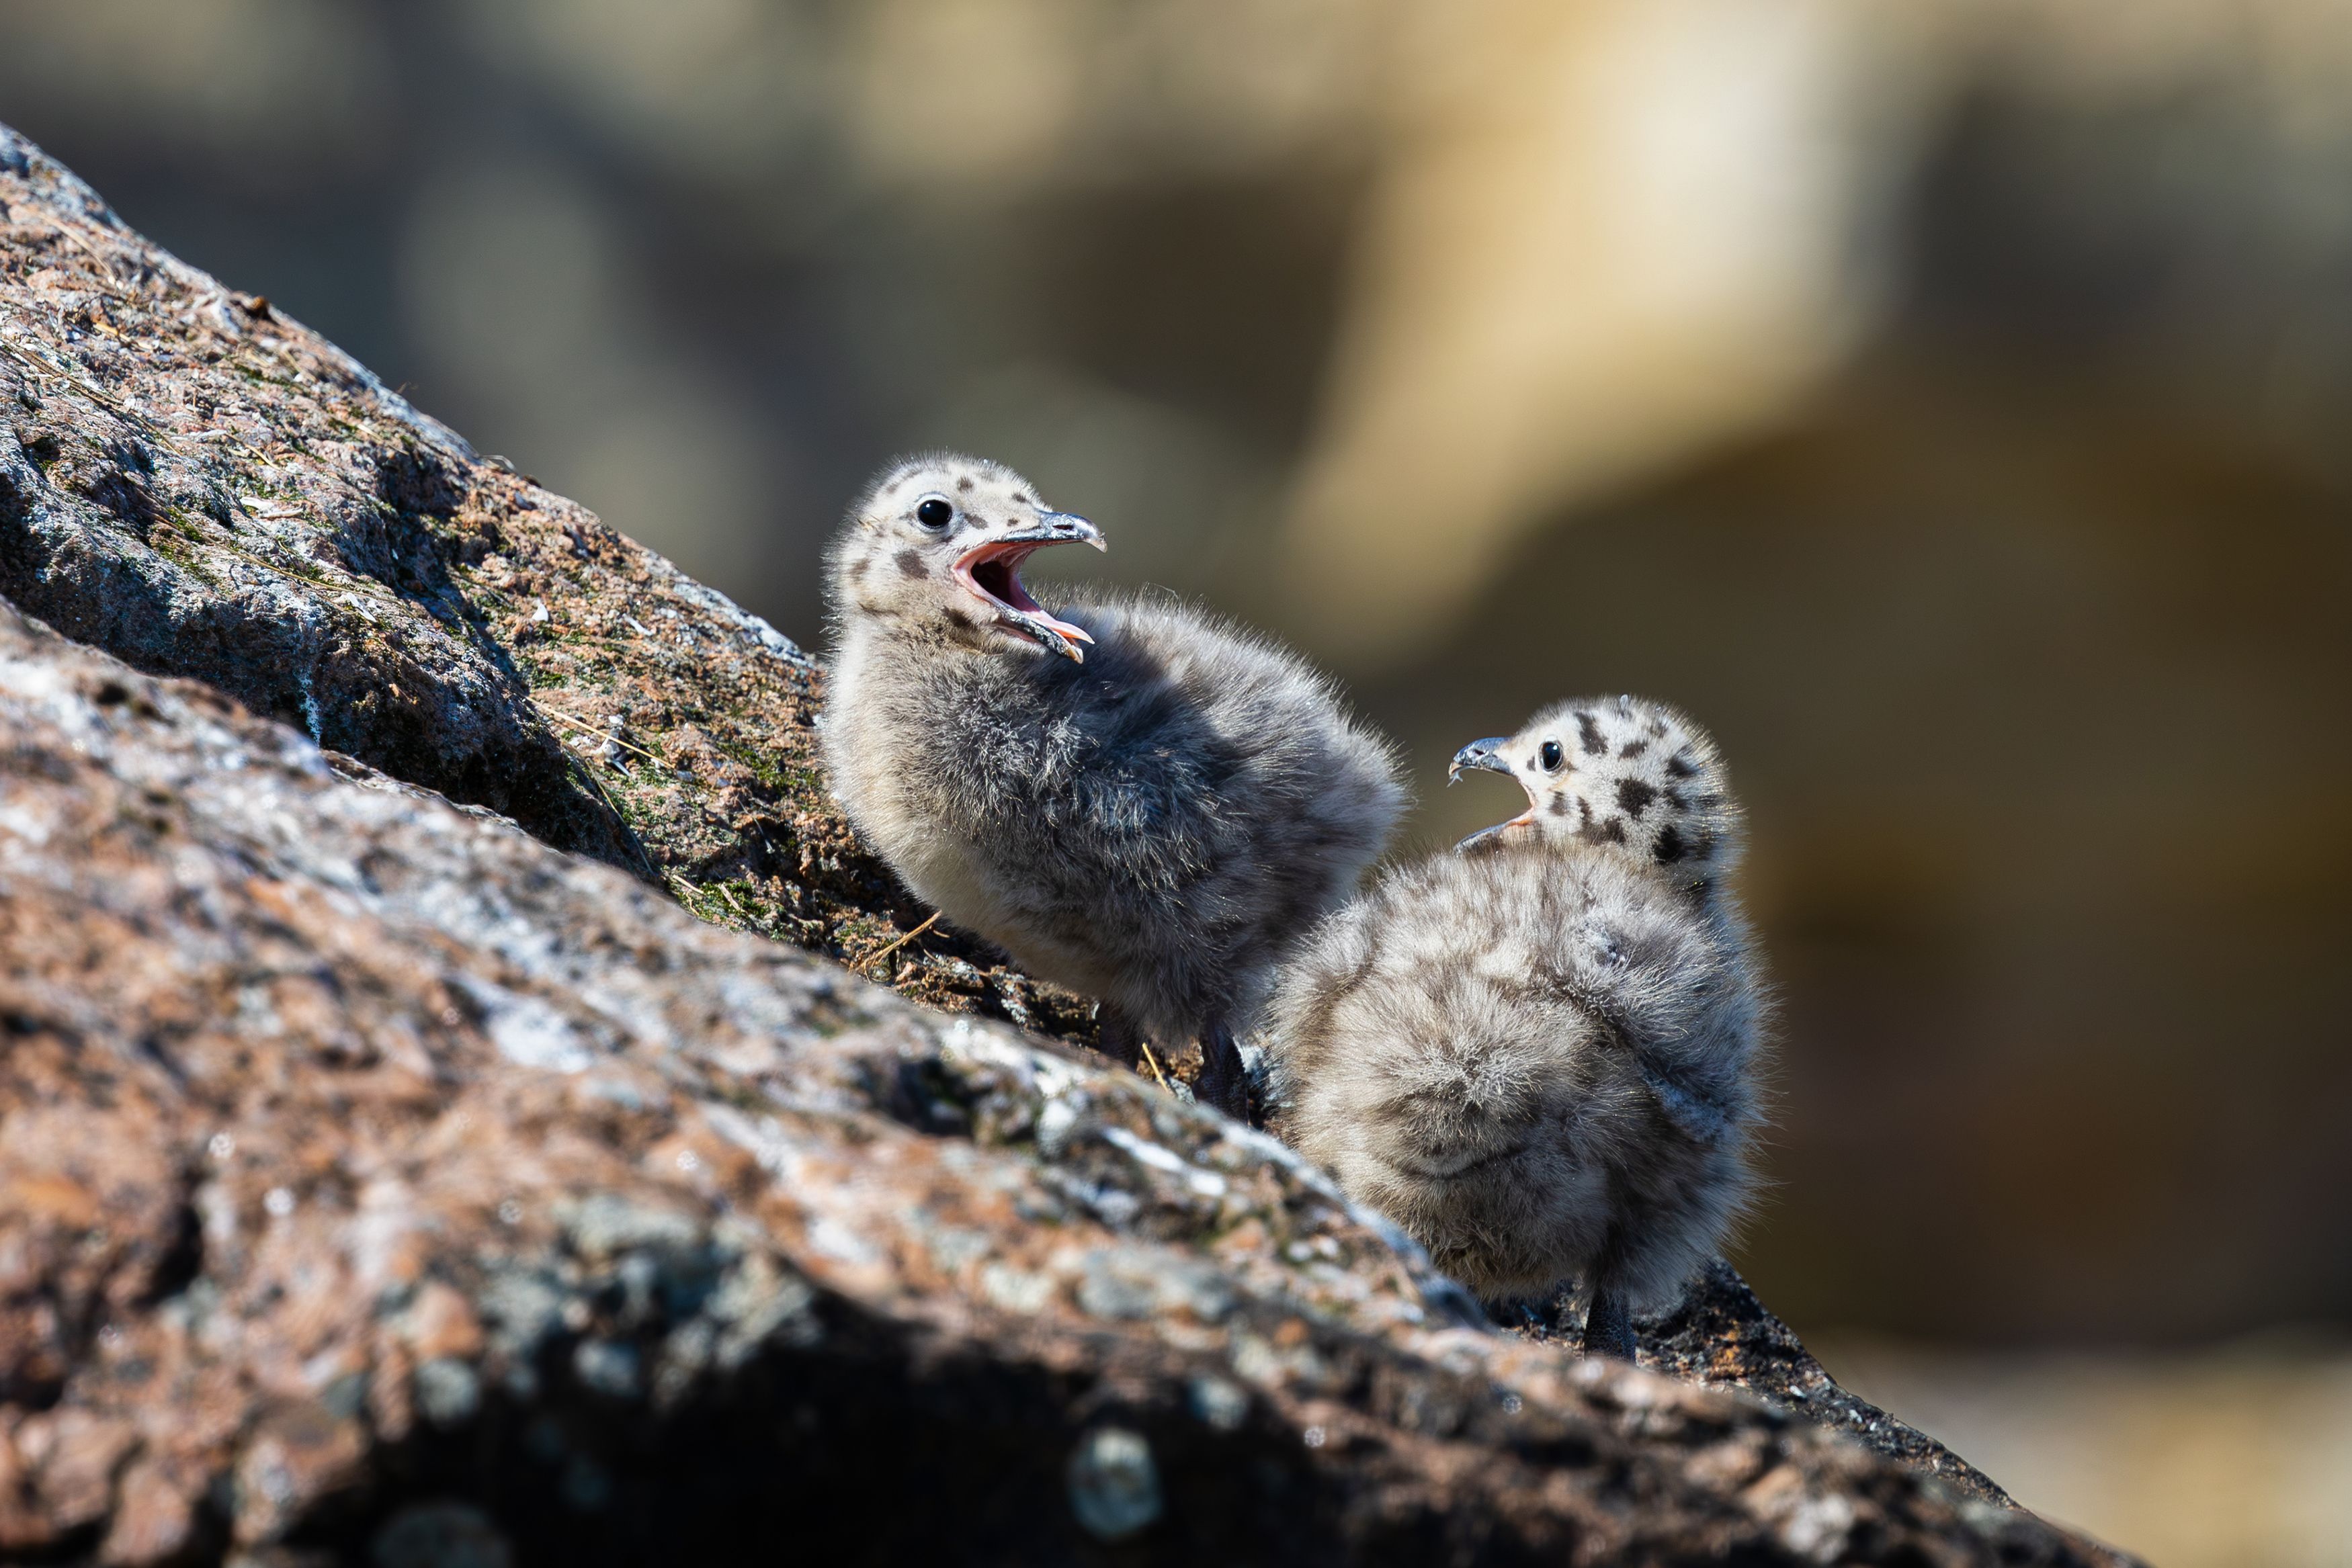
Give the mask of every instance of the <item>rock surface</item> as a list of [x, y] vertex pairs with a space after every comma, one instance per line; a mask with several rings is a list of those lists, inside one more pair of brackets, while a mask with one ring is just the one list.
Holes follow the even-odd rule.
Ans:
[[[89, 189], [5, 127], [0, 132], [0, 595], [64, 632], [153, 673], [196, 677], [388, 774], [512, 817], [544, 841], [660, 881], [698, 915], [869, 965], [927, 918], [831, 809], [817, 776], [813, 728], [823, 677], [812, 661], [767, 624], [422, 416], [341, 352], [254, 298], [233, 293], [130, 232]], [[936, 928], [882, 960], [898, 988], [921, 999], [1090, 1040], [1091, 1006], [1007, 970], [993, 952]]]
[[[2032, 1519], [1944, 1450], [1843, 1396], [1726, 1267], [1652, 1332], [1657, 1371], [1577, 1360], [1537, 1324], [1504, 1334], [1281, 1147], [1091, 1058], [1089, 1009], [935, 927], [857, 847], [823, 799], [809, 746], [822, 674], [775, 632], [415, 413], [326, 343], [143, 244], [73, 178], [4, 131], [0, 139], [0, 1560], [404, 1563], [709, 1560], [815, 1550], [858, 1561], [1633, 1562], [2098, 1563], [2113, 1555]], [[834, 960], [862, 963], [927, 1009], [863, 982]]]

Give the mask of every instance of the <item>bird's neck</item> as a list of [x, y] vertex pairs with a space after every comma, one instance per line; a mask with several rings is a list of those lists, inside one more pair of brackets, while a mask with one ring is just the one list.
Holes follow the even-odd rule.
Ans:
[[1047, 684], [1062, 661], [1042, 649], [976, 646], [946, 627], [902, 618], [887, 619], [864, 618], [845, 628], [835, 662], [836, 681], [877, 693], [929, 691], [925, 703], [940, 700], [1022, 703], [1021, 692]]

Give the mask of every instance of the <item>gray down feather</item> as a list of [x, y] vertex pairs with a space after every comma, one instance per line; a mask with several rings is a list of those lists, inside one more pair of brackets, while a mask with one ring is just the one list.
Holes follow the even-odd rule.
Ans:
[[[1717, 1248], [1753, 1187], [1746, 1144], [1759, 1113], [1756, 1083], [1764, 1003], [1753, 974], [1747, 928], [1722, 882], [1737, 849], [1737, 821], [1712, 748], [1689, 723], [1659, 706], [1612, 699], [1551, 709], [1507, 742], [1508, 758], [1531, 792], [1531, 810], [1503, 835], [1391, 872], [1323, 925], [1286, 967], [1265, 1019], [1269, 1061], [1285, 1134], [1359, 1200], [1384, 1212], [1427, 1247], [1439, 1266], [1492, 1301], [1542, 1297], [1574, 1277], [1643, 1306], [1664, 1304]], [[1622, 793], [1641, 806], [1625, 822], [1619, 785], [1638, 774], [1656, 785]], [[1536, 762], [1553, 737], [1565, 737], [1557, 774]], [[1590, 747], [1577, 745], [1579, 716], [1602, 720]], [[1651, 756], [1620, 757], [1640, 737]]]
[[[1384, 842], [1406, 799], [1387, 744], [1345, 712], [1328, 679], [1280, 647], [1178, 602], [1074, 595], [1053, 603], [1045, 617], [1092, 636], [1067, 657], [994, 625], [976, 633], [950, 617], [972, 609], [941, 567], [1035, 504], [1034, 491], [1008, 471], [969, 459], [929, 459], [893, 494], [887, 474], [854, 517], [833, 558], [839, 645], [824, 743], [835, 789], [855, 823], [915, 891], [956, 923], [1001, 945], [1027, 971], [1112, 1003], [1149, 1037], [1171, 1044], [1249, 1026], [1274, 960], [1349, 893]], [[955, 526], [934, 546], [895, 520], [908, 497], [975, 476]]]

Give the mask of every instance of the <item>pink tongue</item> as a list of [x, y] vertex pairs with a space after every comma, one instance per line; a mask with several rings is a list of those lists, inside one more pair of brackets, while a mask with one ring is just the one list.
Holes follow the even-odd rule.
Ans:
[[1056, 618], [1038, 609], [1035, 612], [1060, 634], [1072, 641], [1092, 644], [1095, 640], [1081, 627]]

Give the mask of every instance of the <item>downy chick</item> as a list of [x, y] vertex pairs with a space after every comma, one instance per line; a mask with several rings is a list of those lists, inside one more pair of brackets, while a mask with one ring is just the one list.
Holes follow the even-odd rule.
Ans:
[[1449, 768], [1508, 772], [1527, 789], [1528, 810], [1443, 854], [1389, 873], [1323, 925], [1284, 970], [1266, 1028], [1276, 1100], [1287, 1105], [1286, 1134], [1359, 1200], [1387, 1214], [1428, 1248], [1438, 1266], [1494, 1303], [1545, 1296], [1573, 1277], [1589, 1286], [1586, 1350], [1633, 1357], [1632, 1308], [1664, 1304], [1714, 1250], [1751, 1189], [1746, 1141], [1759, 1116], [1755, 1079], [1765, 1005], [1753, 974], [1748, 929], [1724, 882], [1740, 850], [1739, 821], [1717, 750], [1696, 725], [1664, 706], [1623, 696], [1564, 704], [1543, 711], [1516, 735], [1465, 746]]
[[1201, 1098], [1239, 1115], [1247, 1096], [1234, 1037], [1253, 1020], [1275, 959], [1351, 890], [1391, 831], [1406, 799], [1389, 746], [1342, 710], [1330, 683], [1289, 653], [1179, 603], [1071, 595], [1045, 607], [1020, 582], [1022, 561], [1049, 543], [1104, 543], [1092, 522], [1050, 509], [1017, 473], [980, 458], [932, 454], [886, 469], [854, 506], [827, 562], [836, 651], [822, 744], [835, 791], [853, 821], [911, 889], [958, 924], [1002, 946], [1025, 970], [1103, 1001], [1106, 1047], [1133, 1065], [1141, 1039], [1202, 1044]]

